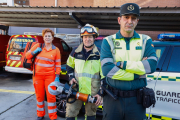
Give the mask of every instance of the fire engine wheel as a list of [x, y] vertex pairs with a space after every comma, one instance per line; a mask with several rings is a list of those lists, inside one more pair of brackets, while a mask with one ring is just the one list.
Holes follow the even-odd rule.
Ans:
[[66, 111], [66, 97], [68, 96], [61, 94], [63, 95], [56, 96], [56, 100], [57, 110], [57, 115], [61, 117], [65, 117]]

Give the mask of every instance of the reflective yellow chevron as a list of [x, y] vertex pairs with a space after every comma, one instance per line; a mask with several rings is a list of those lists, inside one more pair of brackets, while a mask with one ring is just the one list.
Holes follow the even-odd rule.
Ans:
[[12, 67], [16, 62], [17, 61], [13, 61], [10, 65]]
[[11, 60], [8, 60], [7, 62], [7, 66], [9, 64]]
[[20, 35], [17, 35], [13, 37], [18, 37]]
[[13, 56], [14, 55], [18, 55], [18, 52], [14, 52]]
[[7, 54], [10, 55], [12, 52], [11, 51]]
[[19, 62], [18, 63], [15, 67], [19, 67], [21, 65], [21, 61]]
[[33, 38], [29, 35], [27, 35], [28, 38]]
[[7, 59], [8, 58], [8, 54], [9, 55], [13, 52], [9, 52], [7, 55]]

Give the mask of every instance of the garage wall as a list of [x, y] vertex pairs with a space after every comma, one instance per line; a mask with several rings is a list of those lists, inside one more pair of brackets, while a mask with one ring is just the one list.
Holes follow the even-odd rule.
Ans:
[[[12, 25], [9, 29], [9, 33], [7, 34], [11, 35], [24, 34], [24, 32], [34, 32], [41, 33], [43, 29], [44, 29], [46, 28], [38, 27], [12, 27]], [[59, 33], [72, 34], [79, 34], [80, 33], [80, 29], [76, 29], [64, 28], [57, 28], [57, 31], [55, 32]], [[50, 28], [50, 29], [54, 31], [54, 28]]]
[[[157, 31], [135, 31], [140, 34], [144, 34], [149, 35], [152, 39], [153, 40], [157, 40], [157, 38], [158, 34], [165, 33], [180, 33], [180, 32], [171, 32]], [[109, 35], [117, 33], [119, 30], [99, 30], [99, 34], [102, 35]]]
[[[57, 6], [67, 7], [66, 6], [72, 7], [76, 6], [77, 7], [82, 7], [80, 6], [88, 7], [90, 6], [95, 7], [99, 6], [102, 7], [109, 6], [107, 7], [112, 7], [114, 6], [119, 7], [123, 4], [129, 2], [137, 3], [140, 7], [161, 7], [176, 7], [174, 6], [180, 7], [180, 0], [56, 0], [58, 1]], [[22, 34], [25, 32], [41, 32], [43, 28], [36, 28], [14, 27], [10, 27], [10, 34]], [[55, 0], [46, 0], [46, 3], [45, 0], [30, 0], [29, 3], [30, 6], [55, 6]], [[139, 33], [146, 34], [152, 37], [153, 40], [157, 39], [157, 35], [161, 33], [164, 33], [163, 31], [136, 31]], [[70, 29], [58, 28], [57, 31], [57, 33], [78, 34], [79, 34], [79, 29]], [[100, 35], [110, 35], [115, 33], [119, 30], [99, 30]], [[166, 32], [166, 33], [170, 33], [171, 32]], [[18, 28], [18, 32], [17, 30]]]
[[[175, 6], [180, 7], [180, 1], [178, 0], [57, 0], [58, 2], [58, 6], [66, 7], [67, 6], [71, 7], [78, 6], [76, 7], [80, 6], [79, 7], [83, 6], [88, 7], [90, 6], [95, 7], [99, 6], [102, 7], [108, 6], [109, 7], [117, 6], [117, 7], [122, 5], [122, 4], [130, 2], [131, 3], [136, 3], [141, 7], [148, 7], [146, 6], [154, 7], [158, 7], [156, 6], [163, 7], [173, 7]], [[55, 0], [46, 0], [46, 2], [43, 1], [45, 0], [30, 0], [30, 6], [55, 6]]]

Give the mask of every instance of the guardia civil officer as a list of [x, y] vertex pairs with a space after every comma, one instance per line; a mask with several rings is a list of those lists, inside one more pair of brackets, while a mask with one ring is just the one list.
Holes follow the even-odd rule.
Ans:
[[121, 6], [120, 15], [118, 18], [118, 22], [120, 26], [120, 30], [117, 33], [107, 37], [103, 40], [101, 48], [101, 63], [103, 75], [107, 77], [106, 82], [108, 84], [108, 88], [113, 92], [113, 94], [117, 96], [117, 100], [115, 100], [107, 94], [103, 97], [103, 120], [146, 120], [146, 111], [145, 107], [141, 104], [137, 104], [137, 90], [146, 86], [147, 84], [146, 78], [146, 74], [155, 72], [156, 67], [157, 63], [157, 59], [155, 51], [152, 44], [152, 40], [149, 36], [141, 34], [136, 33], [135, 28], [139, 20], [140, 13], [139, 6], [134, 3], [127, 3]]
[[[85, 103], [85, 113], [87, 117], [86, 120], [95, 120], [96, 111], [99, 104], [100, 105], [102, 101], [102, 100], [98, 92], [100, 88], [100, 80], [104, 78], [104, 76], [102, 75], [100, 59], [100, 49], [95, 46], [94, 42], [95, 38], [99, 35], [96, 29], [93, 25], [87, 24], [81, 29], [81, 34], [80, 34], [84, 42], [77, 47], [73, 49], [67, 61], [67, 72], [69, 76], [69, 83], [71, 84], [76, 83], [80, 86], [78, 91], [85, 94], [89, 94], [95, 97], [97, 97], [97, 101], [94, 105], [94, 103]], [[79, 113], [80, 108], [81, 109], [83, 102], [80, 100], [76, 100], [75, 102], [71, 104], [67, 103], [66, 106], [66, 120], [75, 120], [75, 119]]]

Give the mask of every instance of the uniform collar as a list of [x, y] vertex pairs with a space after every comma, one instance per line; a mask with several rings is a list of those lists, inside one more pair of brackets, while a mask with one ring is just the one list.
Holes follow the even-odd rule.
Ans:
[[56, 49], [56, 48], [52, 43], [52, 49]]
[[[50, 50], [52, 49], [53, 50], [57, 48], [52, 44], [52, 48]], [[43, 43], [43, 49], [45, 47], [45, 43]]]
[[[116, 39], [118, 39], [125, 38], [121, 35], [120, 31], [120, 29], [116, 34]], [[135, 30], [134, 29], [134, 33], [132, 38], [140, 38], [140, 37], [138, 33], [137, 34]]]
[[[83, 50], [83, 48], [84, 46], [82, 42], [75, 51], [77, 53], [84, 51]], [[98, 55], [100, 55], [99, 51], [95, 44], [94, 45], [94, 46], [92, 50], [92, 53]]]

